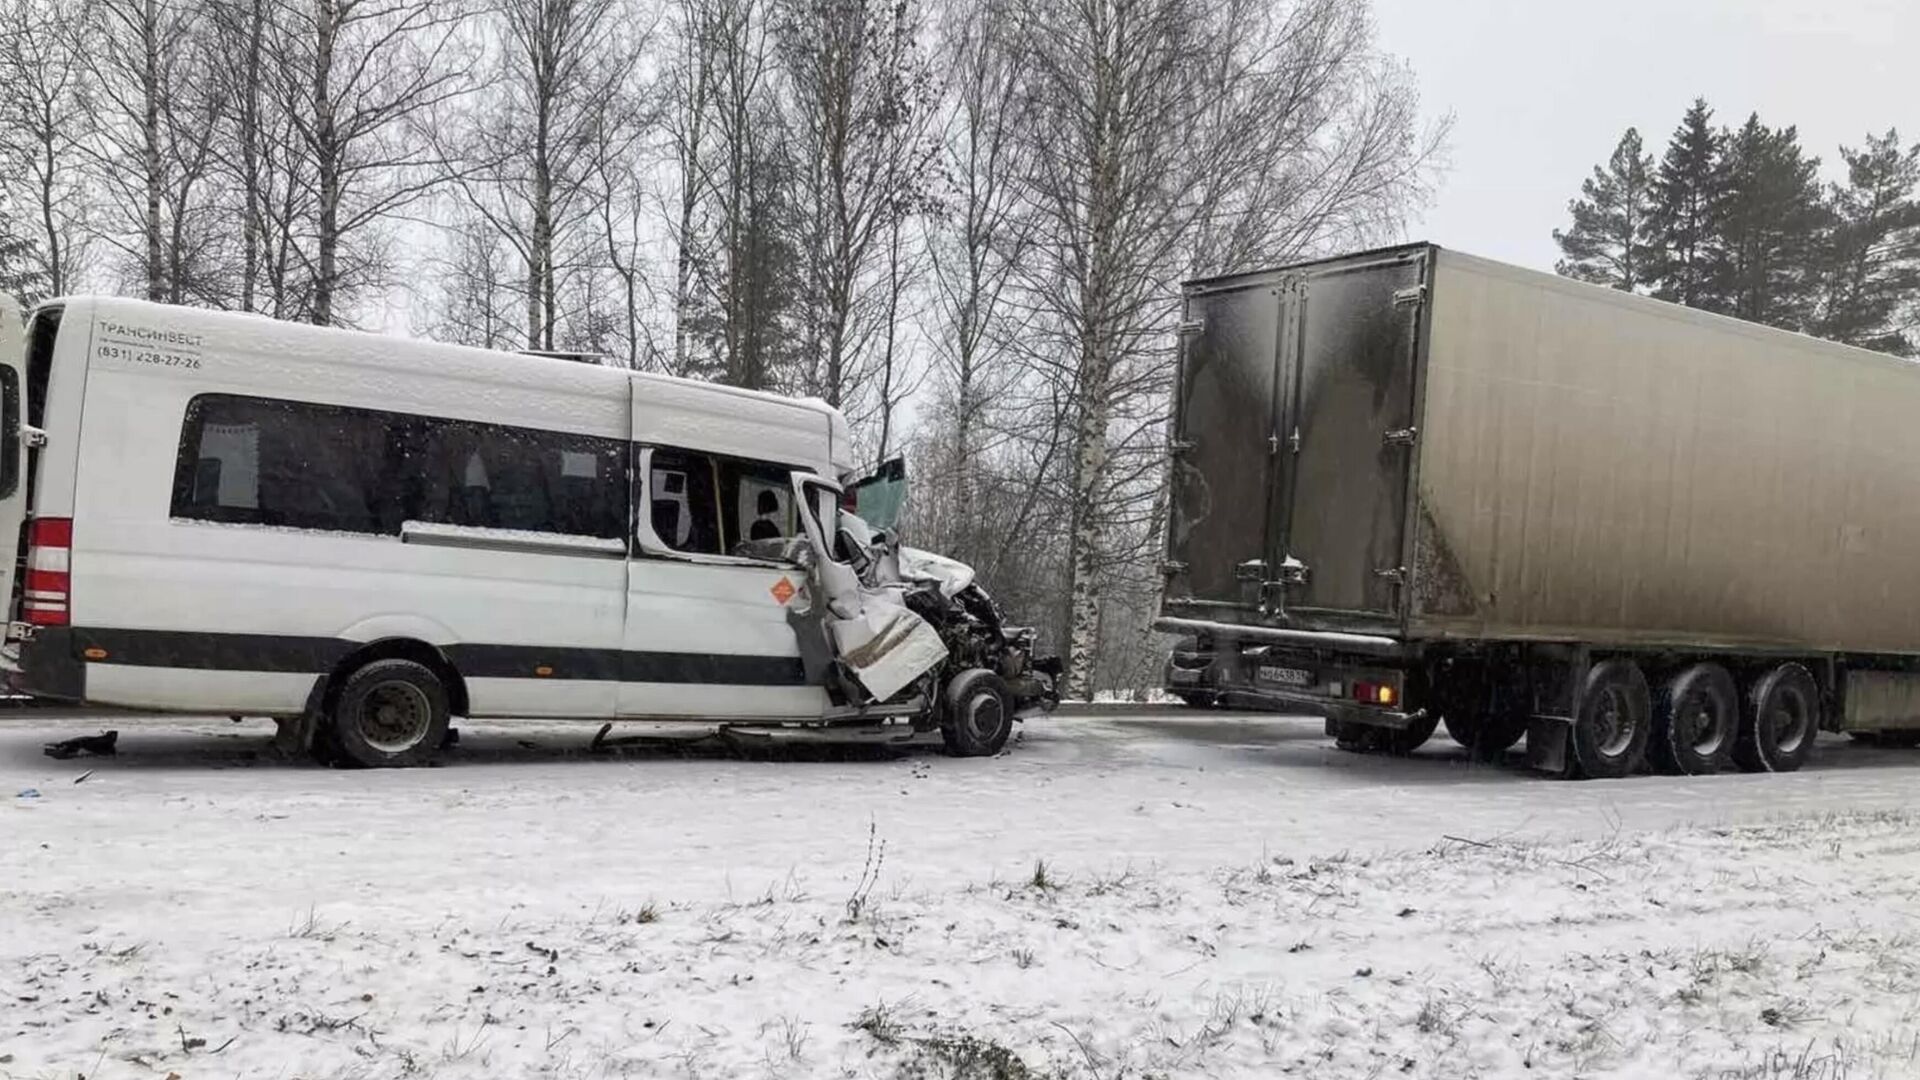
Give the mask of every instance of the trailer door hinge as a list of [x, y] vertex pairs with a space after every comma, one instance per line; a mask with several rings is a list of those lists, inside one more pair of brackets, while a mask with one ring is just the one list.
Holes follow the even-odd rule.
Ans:
[[1245, 561], [1237, 565], [1234, 570], [1234, 576], [1236, 580], [1245, 581], [1263, 581], [1265, 577], [1266, 565], [1264, 560], [1257, 559]]
[[1404, 586], [1408, 576], [1406, 567], [1377, 568], [1374, 572], [1374, 576], [1391, 582], [1397, 586]]
[[1197, 448], [1197, 442], [1191, 439], [1176, 439], [1169, 440], [1169, 451], [1174, 454], [1188, 453]]
[[1201, 319], [1184, 320], [1179, 324], [1178, 331], [1183, 336], [1190, 336], [1202, 334], [1205, 328], [1205, 322]]
[[1309, 570], [1308, 566], [1297, 559], [1288, 557], [1280, 567], [1279, 578], [1279, 583], [1285, 586], [1296, 586], [1303, 585], [1308, 581]]
[[1383, 442], [1389, 446], [1410, 446], [1416, 441], [1418, 427], [1410, 427], [1400, 429], [1391, 429], [1386, 431], [1383, 436]]
[[1165, 577], [1177, 576], [1186, 572], [1188, 568], [1186, 562], [1169, 560], [1162, 563], [1161, 568], [1161, 574]]
[[1397, 307], [1422, 303], [1425, 297], [1426, 289], [1425, 285], [1413, 285], [1396, 291], [1393, 295], [1393, 304]]

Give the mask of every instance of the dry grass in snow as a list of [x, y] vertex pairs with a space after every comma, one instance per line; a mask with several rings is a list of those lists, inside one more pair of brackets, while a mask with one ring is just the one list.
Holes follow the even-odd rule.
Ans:
[[1887, 814], [1639, 835], [1555, 846], [1464, 836], [1427, 850], [1386, 854], [1270, 852], [1209, 874], [1045, 859], [1018, 877], [923, 893], [891, 881], [885, 849], [914, 842], [879, 825], [848, 828], [860, 875], [829, 888], [802, 888], [797, 877], [732, 902], [679, 902], [667, 895], [423, 913], [411, 921], [362, 922], [352, 897], [322, 897], [266, 930], [238, 928], [216, 949], [190, 911], [142, 936], [96, 932], [83, 914], [61, 904], [9, 905], [0, 961], [0, 1076], [563, 1077], [621, 1076], [963, 1078], [1620, 1076], [1832, 1080], [1920, 1075], [1920, 842], [1911, 816]]

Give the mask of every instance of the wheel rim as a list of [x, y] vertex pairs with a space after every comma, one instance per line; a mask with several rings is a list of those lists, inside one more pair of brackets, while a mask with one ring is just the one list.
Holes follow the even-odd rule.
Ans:
[[1627, 690], [1623, 687], [1610, 686], [1605, 689], [1596, 705], [1593, 725], [1598, 752], [1607, 757], [1617, 757], [1626, 752], [1634, 737], [1636, 724]]
[[365, 742], [374, 749], [388, 753], [399, 753], [413, 748], [425, 738], [431, 726], [432, 705], [424, 691], [408, 682], [396, 680], [377, 684], [362, 698], [357, 719], [359, 731]]
[[1675, 718], [1677, 741], [1697, 755], [1704, 757], [1717, 753], [1726, 740], [1726, 726], [1720, 711], [1711, 704], [1706, 695], [1697, 693], [1685, 699]]
[[1781, 753], [1795, 753], [1809, 736], [1811, 711], [1803, 694], [1796, 688], [1782, 688], [1773, 695], [1767, 715], [1767, 719], [1774, 737], [1774, 745]]
[[990, 693], [980, 693], [968, 700], [963, 719], [969, 734], [975, 741], [982, 743], [990, 742], [996, 737], [1004, 721], [1004, 707], [998, 695]]

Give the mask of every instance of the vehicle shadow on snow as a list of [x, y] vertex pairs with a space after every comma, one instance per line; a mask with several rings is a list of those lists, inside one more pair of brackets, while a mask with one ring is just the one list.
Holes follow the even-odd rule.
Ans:
[[[1229, 754], [1244, 763], [1258, 762], [1280, 767], [1346, 770], [1369, 776], [1384, 784], [1439, 785], [1466, 783], [1502, 783], [1547, 779], [1547, 775], [1528, 767], [1525, 740], [1497, 758], [1480, 759], [1441, 730], [1409, 756], [1349, 752], [1337, 748], [1319, 719], [1281, 714], [1239, 713], [1226, 715], [1128, 717], [1103, 721], [1122, 735], [1152, 747]], [[1841, 735], [1824, 733], [1802, 771], [1813, 773], [1834, 771], [1913, 768], [1920, 765], [1920, 750], [1874, 747]], [[1054, 730], [1048, 735], [1055, 739], [1074, 737], [1070, 730]]]
[[[175, 770], [252, 768], [325, 769], [306, 754], [288, 755], [275, 745], [273, 725], [264, 721], [227, 722], [193, 718], [170, 723], [150, 717], [125, 720], [103, 715], [51, 725], [0, 725], [0, 763], [19, 771], [41, 771], [52, 765], [82, 772], [93, 768]], [[557, 762], [715, 760], [818, 762], [883, 762], [940, 752], [937, 734], [931, 744], [890, 745], [751, 741], [710, 735], [622, 736], [617, 727], [606, 742], [595, 745], [595, 725], [457, 726], [458, 740], [441, 751], [428, 768], [455, 768], [471, 765], [531, 765]], [[44, 752], [48, 743], [117, 730], [115, 752], [108, 757], [84, 753], [57, 762]]]

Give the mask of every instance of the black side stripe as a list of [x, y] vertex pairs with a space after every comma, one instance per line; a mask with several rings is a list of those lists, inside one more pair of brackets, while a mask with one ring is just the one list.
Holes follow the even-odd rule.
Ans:
[[72, 632], [75, 658], [135, 666], [282, 673], [317, 673], [329, 671], [357, 645], [342, 639], [277, 635], [89, 628], [75, 627]]
[[[442, 651], [462, 676], [475, 677], [769, 686], [797, 686], [807, 684], [800, 657], [640, 651], [468, 643], [449, 646]], [[83, 628], [71, 631], [75, 659], [130, 666], [318, 675], [331, 670], [362, 643], [342, 639], [260, 634]]]

